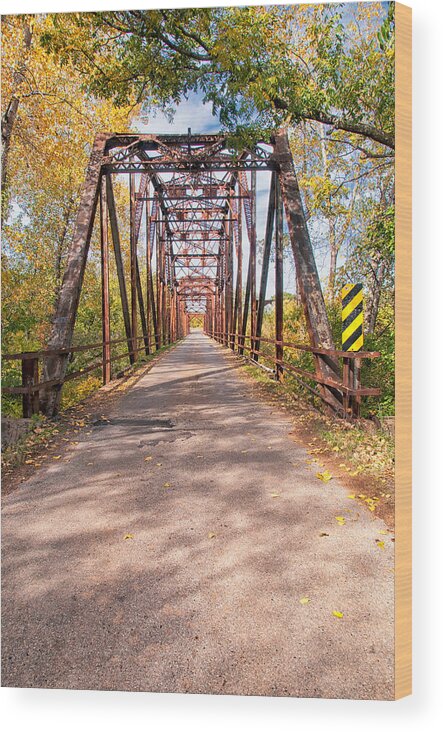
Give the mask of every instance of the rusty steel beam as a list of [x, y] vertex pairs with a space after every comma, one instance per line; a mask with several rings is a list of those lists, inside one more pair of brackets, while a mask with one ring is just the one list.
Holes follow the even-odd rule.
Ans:
[[[52, 324], [51, 333], [47, 344], [49, 349], [65, 348], [71, 345], [91, 236], [99, 193], [103, 162], [108, 135], [101, 133], [96, 136], [93, 146], [84, 184], [81, 189], [79, 206], [74, 226], [74, 230], [67, 257], [67, 262]], [[62, 380], [66, 372], [67, 360], [66, 356], [53, 356], [46, 359], [43, 368], [43, 377], [44, 381]], [[42, 409], [46, 415], [51, 416], [58, 411], [61, 395], [60, 388], [50, 388], [42, 396]]]
[[151, 308], [153, 329], [154, 331], [156, 350], [159, 350], [160, 346], [160, 336], [158, 330], [158, 322], [156, 306], [155, 297], [154, 286], [152, 274], [152, 269], [150, 269], [149, 276], [149, 296]]
[[136, 282], [137, 296], [139, 307], [140, 319], [145, 347], [145, 352], [148, 356], [150, 351], [149, 340], [149, 336], [144, 304], [143, 291], [142, 285], [139, 265], [138, 256], [136, 255], [135, 263], [136, 267]]
[[128, 352], [130, 364], [134, 364], [134, 355], [131, 341], [133, 337], [132, 333], [128, 302], [121, 249], [116, 208], [111, 177], [108, 175], [106, 179], [107, 203], [108, 207], [109, 219], [111, 229], [116, 266], [119, 285], [120, 296], [126, 337], [128, 340]]
[[242, 209], [240, 204], [237, 211], [237, 276], [236, 299], [237, 303], [236, 314], [236, 328], [233, 328], [234, 332], [240, 333], [242, 318], [242, 298], [243, 276], [243, 258], [242, 243], [243, 239], [242, 232]]
[[138, 242], [139, 237], [141, 224], [143, 216], [143, 211], [145, 198], [149, 187], [149, 175], [142, 175], [138, 193], [136, 190], [134, 193], [135, 198], [134, 215], [134, 223], [135, 237]]
[[168, 340], [167, 325], [167, 298], [166, 275], [166, 263], [165, 240], [165, 232], [166, 224], [163, 218], [161, 226], [162, 227], [160, 244], [161, 254], [160, 260], [161, 262], [160, 278], [161, 290], [161, 304], [162, 326], [161, 328], [162, 332], [162, 344], [166, 345]]
[[129, 179], [130, 205], [130, 279], [131, 323], [132, 348], [135, 350], [137, 342], [137, 254], [137, 244], [135, 234], [135, 184], [134, 175], [130, 174]]
[[283, 211], [280, 187], [280, 182], [276, 180], [274, 189], [275, 201], [274, 207], [275, 211], [275, 314], [275, 337], [276, 343], [275, 348], [276, 370], [275, 368], [276, 379], [281, 380], [283, 373], [283, 325], [284, 321], [283, 282]]
[[[254, 339], [256, 332], [257, 306], [256, 293], [256, 172], [252, 170], [251, 175], [251, 226], [250, 249], [250, 293], [251, 303], [250, 328], [251, 338]], [[255, 341], [252, 339], [253, 346], [255, 350]]]
[[[150, 349], [148, 327], [145, 311], [143, 292], [138, 257], [138, 243], [143, 212], [144, 203], [136, 200], [135, 187], [135, 183], [130, 175], [130, 225], [131, 247], [131, 295], [132, 293], [132, 267], [135, 263], [135, 275], [136, 293], [135, 304], [131, 298], [131, 303], [133, 310], [135, 306], [135, 337], [134, 334], [134, 313], [132, 309], [132, 320], [131, 327], [133, 331], [133, 338], [137, 339], [137, 329], [136, 325], [137, 317], [137, 300], [139, 308], [140, 318], [145, 347], [145, 352], [148, 356]], [[139, 191], [146, 192], [149, 182], [148, 176], [142, 176]]]
[[154, 280], [152, 272], [152, 261], [157, 227], [154, 221], [157, 215], [158, 201], [157, 197], [153, 197], [151, 212], [148, 212], [148, 205], [146, 205], [146, 249], [147, 271], [147, 301], [152, 319], [152, 324], [155, 340], [156, 350], [160, 349], [160, 340], [158, 330], [158, 322], [155, 298], [154, 285]]
[[[276, 197], [276, 189], [275, 172], [271, 177], [271, 181], [268, 206], [262, 266], [259, 298], [257, 316], [255, 350], [260, 351], [260, 338], [262, 330], [266, 293], [268, 279], [270, 255], [272, 242], [275, 215]], [[254, 355], [254, 360], [258, 360], [258, 355]]]
[[[275, 133], [273, 159], [277, 166], [278, 174], [295, 265], [298, 287], [304, 311], [307, 329], [311, 345], [317, 347], [333, 348], [334, 342], [324, 300], [306, 220], [294, 164], [286, 130], [281, 130]], [[331, 358], [318, 357], [315, 362], [318, 373], [325, 377], [334, 378], [338, 373], [338, 363]], [[332, 389], [325, 388], [325, 397], [334, 409], [341, 406], [341, 396]]]
[[239, 162], [234, 160], [220, 162], [216, 160], [212, 160], [208, 158], [191, 163], [184, 161], [172, 161], [140, 160], [136, 162], [112, 161], [105, 164], [104, 168], [106, 172], [119, 174], [128, 173], [173, 173], [181, 171], [186, 172], [190, 170], [195, 174], [209, 172], [238, 172], [239, 170], [247, 172], [256, 171], [267, 171], [275, 169], [271, 162], [266, 160], [256, 160]]
[[161, 258], [161, 233], [160, 229], [161, 225], [160, 213], [158, 220], [156, 223], [156, 272], [155, 270], [156, 278], [156, 301], [157, 323], [159, 346], [162, 344], [163, 333], [162, 332], [163, 319], [162, 312], [162, 304], [161, 289], [162, 285], [161, 280], [161, 269], [162, 265]]
[[[150, 288], [151, 257], [152, 253], [150, 237], [150, 214], [148, 201], [146, 202], [145, 215], [145, 244], [146, 274], [146, 315], [148, 339], [148, 346], [150, 352], [151, 326], [151, 311]], [[149, 192], [149, 184], [147, 189]]]
[[110, 342], [111, 338], [110, 327], [110, 304], [109, 281], [109, 249], [108, 226], [107, 195], [105, 181], [103, 178], [101, 184], [100, 196], [101, 250], [101, 281], [102, 303], [102, 328], [103, 350], [103, 361], [102, 374], [103, 384], [108, 384], [111, 379], [111, 351]]

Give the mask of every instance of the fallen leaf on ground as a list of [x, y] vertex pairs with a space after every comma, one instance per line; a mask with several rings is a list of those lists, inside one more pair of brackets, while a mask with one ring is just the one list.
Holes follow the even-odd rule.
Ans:
[[343, 617], [343, 613], [339, 611], [335, 610], [332, 613], [333, 616], [338, 618], [342, 618]]
[[208, 532], [208, 538], [211, 539], [216, 537], [216, 534], [213, 532]]
[[167, 488], [171, 487], [171, 484], [167, 482], [166, 481], [163, 485], [163, 487]]
[[281, 494], [277, 492], [271, 492], [271, 497], [276, 498], [276, 497], [280, 497]]
[[159, 467], [163, 465], [162, 464], [161, 462], [157, 462], [156, 465], [157, 466]]
[[303, 597], [299, 599], [300, 604], [305, 605], [309, 603], [310, 602], [310, 598], [306, 597]]
[[336, 516], [335, 518], [339, 525], [344, 525], [345, 523], [345, 517], [341, 516]]
[[320, 473], [320, 472], [316, 474], [316, 477], [324, 482], [327, 482], [332, 479], [332, 476], [327, 469], [322, 473]]
[[56, 460], [60, 459], [61, 457], [61, 455], [57, 455], [59, 456], [53, 456], [53, 459]]
[[380, 540], [376, 540], [376, 543], [379, 548], [383, 550], [385, 549], [385, 542]]
[[132, 539], [135, 537], [132, 534], [128, 533], [129, 534], [125, 534], [124, 538], [125, 540]]
[[346, 497], [350, 499], [354, 499], [356, 498], [355, 494], [350, 494]]
[[320, 532], [319, 536], [321, 537], [325, 537], [329, 536], [329, 534], [325, 532]]
[[387, 535], [388, 534], [387, 530], [379, 530], [379, 532], [378, 533], [383, 535]]
[[148, 456], [143, 460], [147, 461], [151, 461], [153, 459], [152, 456]]

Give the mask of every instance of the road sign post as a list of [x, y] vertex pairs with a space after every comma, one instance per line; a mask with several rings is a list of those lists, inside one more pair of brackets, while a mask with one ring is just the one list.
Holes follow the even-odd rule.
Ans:
[[[364, 343], [363, 326], [363, 288], [362, 284], [347, 284], [342, 289], [342, 350], [356, 352], [361, 351]], [[359, 389], [360, 383], [361, 359], [356, 358], [344, 359], [344, 373], [347, 374], [347, 379], [349, 386], [353, 389]], [[360, 416], [360, 407], [361, 399], [359, 395], [351, 395], [351, 399], [345, 398], [345, 407], [347, 411], [350, 410], [354, 417]]]

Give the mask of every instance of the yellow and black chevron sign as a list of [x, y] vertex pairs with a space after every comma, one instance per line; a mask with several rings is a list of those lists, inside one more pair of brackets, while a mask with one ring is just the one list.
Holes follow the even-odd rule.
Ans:
[[345, 351], [358, 351], [362, 349], [363, 345], [363, 288], [362, 284], [347, 284], [342, 289], [342, 349]]

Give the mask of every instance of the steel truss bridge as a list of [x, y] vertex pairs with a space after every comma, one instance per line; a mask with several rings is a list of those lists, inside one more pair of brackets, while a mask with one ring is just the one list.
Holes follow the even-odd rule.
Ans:
[[[286, 370], [315, 386], [315, 393], [344, 416], [358, 416], [361, 397], [376, 394], [379, 390], [362, 388], [359, 377], [361, 359], [379, 354], [339, 352], [334, 348], [287, 134], [278, 130], [269, 144], [258, 144], [239, 153], [230, 148], [225, 135], [190, 134], [181, 135], [133, 134], [98, 134], [94, 142], [87, 171], [50, 338], [46, 351], [30, 354], [12, 354], [6, 357], [22, 360], [23, 384], [4, 391], [23, 394], [25, 415], [43, 409], [49, 416], [58, 412], [62, 383], [101, 366], [104, 384], [111, 379], [111, 361], [127, 357], [132, 365], [140, 352], [149, 353], [186, 336], [192, 315], [203, 316], [205, 333], [260, 365], [267, 358], [277, 379]], [[97, 210], [100, 218], [102, 312], [102, 343], [89, 346], [72, 346], [74, 329], [90, 242]], [[295, 265], [297, 287], [303, 307], [310, 343], [305, 345], [286, 343], [283, 337], [283, 220], [285, 216]], [[114, 186], [116, 175], [129, 177], [129, 279], [126, 275]], [[257, 269], [257, 172], [270, 171], [269, 194], [260, 278]], [[115, 261], [126, 338], [111, 340], [109, 274], [111, 247]], [[262, 330], [267, 284], [270, 273], [271, 249], [274, 255], [275, 339], [262, 338]], [[67, 373], [68, 358], [76, 352], [99, 346], [102, 350], [101, 360], [78, 372]], [[308, 350], [313, 356], [314, 370], [310, 373], [292, 365], [285, 357], [285, 349]], [[111, 347], [120, 342], [128, 349], [114, 359], [111, 355]], [[272, 357], [263, 353], [264, 343], [272, 344]], [[43, 359], [43, 372], [40, 380], [37, 360]]]

